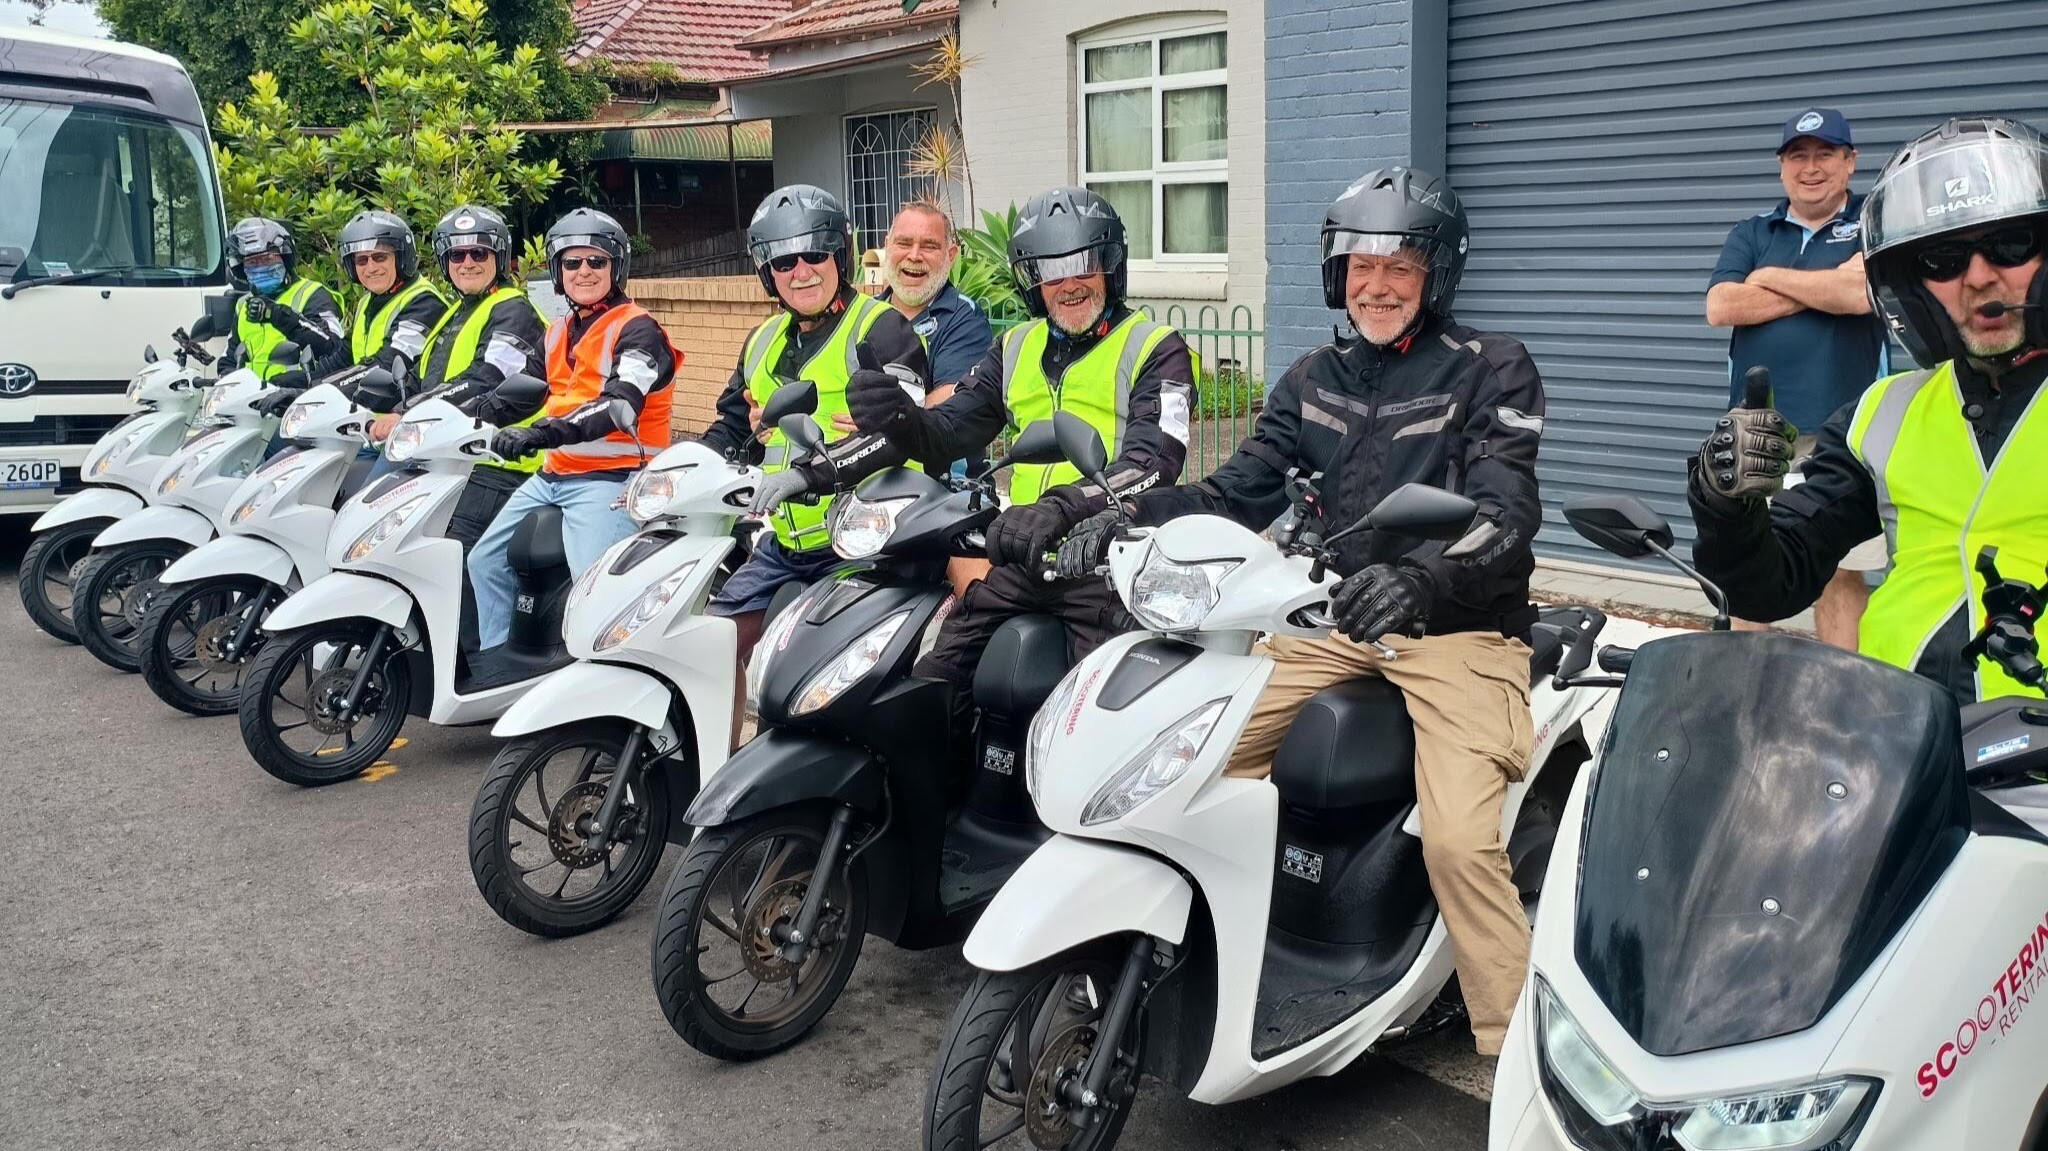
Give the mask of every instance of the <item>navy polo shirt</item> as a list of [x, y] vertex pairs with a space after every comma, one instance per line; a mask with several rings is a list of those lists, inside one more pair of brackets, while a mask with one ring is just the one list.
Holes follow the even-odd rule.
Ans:
[[[1854, 400], [1888, 368], [1883, 325], [1875, 314], [1839, 315], [1809, 308], [1763, 324], [1735, 327], [1730, 339], [1730, 406], [1741, 403], [1745, 372], [1760, 364], [1771, 371], [1775, 407], [1804, 434], [1814, 434], [1842, 406]], [[1788, 217], [1789, 202], [1735, 225], [1727, 238], [1709, 286], [1743, 282], [1752, 271], [1765, 266], [1822, 271], [1840, 266], [1860, 251], [1859, 215], [1864, 197], [1851, 194], [1841, 214], [1812, 231]]]
[[[977, 304], [948, 282], [911, 324], [925, 343], [933, 386], [960, 382], [984, 357], [995, 340], [987, 317]], [[890, 294], [885, 291], [881, 297], [886, 301]]]

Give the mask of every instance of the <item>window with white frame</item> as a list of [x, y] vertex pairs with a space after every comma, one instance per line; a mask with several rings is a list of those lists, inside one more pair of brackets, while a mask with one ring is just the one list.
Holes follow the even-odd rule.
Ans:
[[910, 164], [920, 141], [934, 121], [936, 110], [932, 108], [916, 109], [845, 117], [845, 148], [847, 171], [848, 211], [858, 235], [857, 242], [864, 248], [880, 248], [888, 227], [902, 203], [926, 193], [929, 183], [913, 176]]
[[1094, 39], [1079, 43], [1080, 111], [1079, 167], [1083, 184], [1113, 203], [1127, 226], [1132, 262], [1153, 267], [1219, 267], [1227, 249], [1227, 55], [1225, 31], [1219, 27]]

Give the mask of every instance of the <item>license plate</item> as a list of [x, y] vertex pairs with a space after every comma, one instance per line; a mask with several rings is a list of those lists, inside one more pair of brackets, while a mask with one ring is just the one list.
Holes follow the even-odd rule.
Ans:
[[61, 465], [59, 460], [52, 458], [0, 461], [0, 490], [44, 488], [55, 488], [60, 482]]

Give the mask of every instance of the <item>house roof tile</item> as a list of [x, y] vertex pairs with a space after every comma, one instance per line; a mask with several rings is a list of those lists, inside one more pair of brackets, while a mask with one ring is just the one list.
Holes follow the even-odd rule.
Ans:
[[566, 58], [573, 65], [597, 56], [616, 64], [665, 63], [675, 68], [683, 79], [716, 83], [762, 70], [762, 59], [741, 47], [739, 42], [766, 22], [789, 14], [791, 0], [577, 0], [572, 13], [580, 36]]
[[839, 38], [855, 34], [892, 31], [957, 21], [959, 0], [923, 0], [912, 14], [904, 14], [902, 0], [816, 0], [765, 24], [739, 40], [740, 45], [757, 51], [809, 41]]

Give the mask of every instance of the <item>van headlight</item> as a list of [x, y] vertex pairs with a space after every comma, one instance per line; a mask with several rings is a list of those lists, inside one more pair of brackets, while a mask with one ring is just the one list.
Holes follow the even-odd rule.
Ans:
[[1120, 819], [1181, 778], [1189, 766], [1199, 758], [1207, 740], [1230, 701], [1228, 697], [1210, 701], [1183, 718], [1171, 729], [1143, 750], [1097, 791], [1080, 818], [1083, 825], [1095, 825]]
[[904, 611], [890, 617], [859, 638], [822, 671], [818, 673], [804, 686], [791, 710], [793, 716], [807, 715], [828, 706], [874, 669], [912, 613]]
[[628, 513], [635, 521], [645, 524], [664, 515], [675, 493], [675, 475], [668, 471], [655, 472], [643, 470], [634, 476], [628, 486], [626, 504]]
[[1134, 615], [1147, 627], [1161, 632], [1182, 632], [1196, 629], [1218, 602], [1221, 582], [1240, 562], [1233, 560], [1182, 563], [1166, 558], [1155, 550], [1145, 563], [1132, 585], [1131, 607]]
[[651, 588], [614, 618], [601, 633], [593, 648], [598, 651], [603, 651], [621, 644], [658, 615], [666, 607], [687, 581], [698, 561], [690, 561]]
[[867, 559], [879, 553], [887, 543], [895, 529], [897, 517], [916, 500], [914, 496], [872, 502], [850, 495], [844, 501], [832, 530], [832, 547], [841, 557], [850, 560]]
[[384, 543], [426, 506], [432, 497], [432, 493], [426, 493], [413, 498], [381, 517], [349, 546], [344, 555], [345, 562], [356, 562]]
[[[801, 594], [783, 609], [767, 627], [749, 656], [747, 672], [747, 692], [749, 700], [758, 712], [768, 666], [772, 657], [786, 647], [793, 632], [809, 608], [809, 602], [815, 589]], [[819, 587], [829, 586], [832, 581], [820, 582]]]
[[[1053, 741], [1065, 728], [1069, 712], [1074, 708], [1081, 683], [1082, 664], [1076, 664], [1062, 679], [1044, 704], [1034, 715], [1028, 729], [1026, 744], [1026, 781], [1028, 794], [1036, 802], [1042, 761], [1048, 758]], [[1099, 670], [1089, 677], [1091, 684]]]
[[403, 463], [413, 458], [423, 443], [425, 431], [423, 424], [401, 421], [387, 437], [384, 452], [386, 459], [393, 463]]

